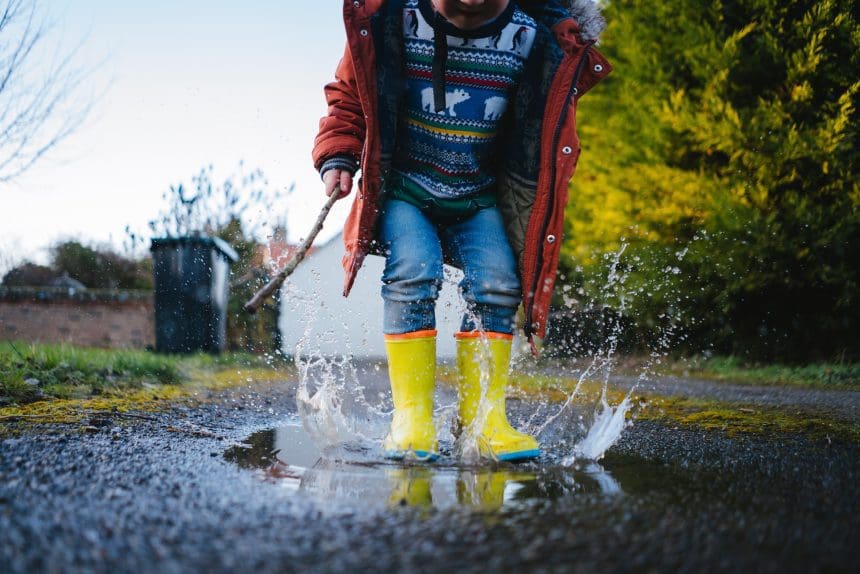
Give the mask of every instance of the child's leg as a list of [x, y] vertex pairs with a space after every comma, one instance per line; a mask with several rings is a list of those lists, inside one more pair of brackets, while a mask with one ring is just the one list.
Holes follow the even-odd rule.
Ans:
[[460, 331], [471, 331], [479, 328], [485, 331], [513, 334], [514, 318], [521, 299], [520, 283], [517, 272], [517, 263], [507, 238], [501, 213], [495, 208], [487, 208], [479, 211], [471, 218], [445, 229], [443, 233], [444, 247], [454, 263], [464, 271], [464, 277], [460, 285], [463, 296], [471, 312], [464, 317]]
[[399, 200], [387, 200], [384, 205], [380, 220], [380, 238], [386, 257], [385, 269], [382, 277], [383, 285], [384, 312], [383, 329], [385, 334], [390, 335], [435, 329], [435, 303], [442, 284], [442, 250], [436, 227], [417, 207]]
[[390, 200], [385, 203], [380, 221], [380, 239], [386, 254], [386, 264], [383, 276], [384, 326], [390, 381], [395, 410], [389, 432], [382, 445], [388, 458], [415, 458], [421, 460], [434, 460], [438, 455], [438, 443], [433, 422], [433, 396], [435, 385], [435, 303], [442, 280], [442, 251], [436, 228], [417, 208], [408, 203], [396, 200]]
[[[461, 287], [464, 298], [475, 316], [465, 316], [457, 338], [458, 388], [460, 401], [459, 416], [461, 428], [480, 426], [472, 429], [476, 434], [481, 454], [487, 457], [502, 460], [521, 460], [539, 456], [540, 449], [536, 439], [512, 428], [506, 417], [505, 395], [507, 384], [515, 313], [520, 301], [520, 284], [516, 269], [516, 260], [508, 242], [501, 215], [496, 208], [482, 210], [468, 220], [446, 229], [443, 237], [446, 249], [452, 258], [465, 271]], [[482, 371], [487, 381], [483, 396], [481, 387]], [[483, 399], [489, 408], [482, 411], [479, 407]], [[480, 412], [484, 412], [483, 420], [476, 420]]]

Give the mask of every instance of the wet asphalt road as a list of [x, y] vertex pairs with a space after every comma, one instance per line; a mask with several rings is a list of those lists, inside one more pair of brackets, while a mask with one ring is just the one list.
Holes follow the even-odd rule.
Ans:
[[290, 384], [223, 392], [198, 405], [180, 405], [153, 421], [115, 418], [99, 420], [96, 432], [83, 432], [77, 427], [36, 426], [16, 437], [0, 440], [0, 572], [204, 572], [481, 571], [590, 572], [665, 571], [855, 572], [860, 567], [858, 501], [858, 446], [795, 436], [727, 438], [723, 433], [671, 428], [641, 421], [628, 429], [603, 462], [604, 470], [620, 484], [620, 494], [587, 487], [573, 471], [546, 464], [519, 467], [537, 477], [530, 484], [541, 493], [516, 504], [503, 506], [366, 504], [321, 503], [224, 457], [251, 434], [293, 418], [296, 410]]

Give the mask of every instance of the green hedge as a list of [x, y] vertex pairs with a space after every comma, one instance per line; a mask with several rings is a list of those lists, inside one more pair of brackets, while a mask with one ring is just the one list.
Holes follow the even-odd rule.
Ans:
[[[694, 2], [690, 0], [618, 0], [605, 8], [609, 26], [600, 46], [616, 70], [582, 100], [578, 113], [584, 152], [571, 189], [562, 266], [566, 280], [584, 301], [606, 303], [629, 317], [651, 340], [672, 324], [689, 350], [710, 348], [719, 353], [759, 359], [792, 362], [838, 358], [860, 359], [860, 184], [857, 179], [860, 37], [851, 2], [827, 0], [811, 4], [762, 0]], [[614, 276], [609, 276], [614, 254], [620, 252]]]

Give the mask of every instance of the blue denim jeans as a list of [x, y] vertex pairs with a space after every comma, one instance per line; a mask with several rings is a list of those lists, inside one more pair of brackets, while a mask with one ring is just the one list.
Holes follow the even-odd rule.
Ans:
[[389, 199], [384, 202], [379, 225], [379, 238], [386, 255], [382, 292], [384, 307], [383, 329], [385, 334], [399, 334], [435, 328], [435, 304], [443, 279], [443, 258], [463, 270], [464, 274], [460, 289], [468, 309], [460, 328], [464, 331], [479, 329], [509, 334], [513, 332], [515, 315], [521, 296], [516, 260], [507, 239], [501, 215], [496, 207], [485, 208], [464, 220], [448, 223], [435, 222], [417, 207], [404, 201]]

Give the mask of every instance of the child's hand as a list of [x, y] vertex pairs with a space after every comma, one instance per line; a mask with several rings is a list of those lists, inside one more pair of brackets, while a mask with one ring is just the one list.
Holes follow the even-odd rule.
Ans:
[[352, 175], [348, 170], [334, 169], [329, 169], [323, 176], [323, 180], [325, 187], [325, 193], [330, 198], [336, 190], [339, 194], [339, 199], [346, 197], [350, 193], [352, 185]]

